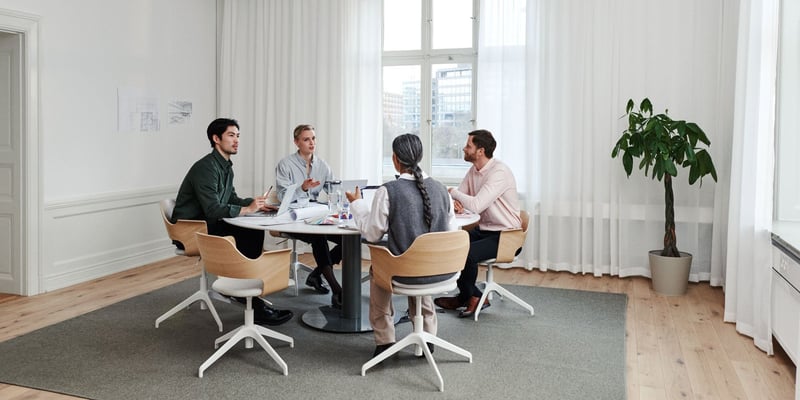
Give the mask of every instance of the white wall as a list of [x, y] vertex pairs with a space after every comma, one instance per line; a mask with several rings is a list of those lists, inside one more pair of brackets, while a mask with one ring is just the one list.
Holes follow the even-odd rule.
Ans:
[[[192, 163], [210, 150], [204, 129], [216, 115], [216, 0], [0, 0], [0, 8], [39, 16], [40, 151], [42, 215], [40, 229], [40, 265], [28, 267], [38, 271], [39, 291], [47, 291], [133, 267], [168, 256], [173, 253], [159, 216], [157, 202], [162, 198], [174, 196], [181, 179]], [[148, 91], [159, 99], [161, 129], [157, 132], [117, 132], [117, 94], [120, 87]], [[193, 114], [189, 123], [182, 125], [169, 125], [166, 118], [166, 103], [172, 100], [187, 100], [193, 102]]]

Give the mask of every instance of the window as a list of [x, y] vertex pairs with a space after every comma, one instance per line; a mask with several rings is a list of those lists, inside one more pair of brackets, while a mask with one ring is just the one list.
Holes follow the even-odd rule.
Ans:
[[398, 134], [409, 133], [419, 135], [425, 147], [422, 169], [446, 183], [459, 183], [469, 166], [463, 159], [462, 151], [468, 132], [474, 129], [475, 101], [475, 71], [477, 40], [477, 18], [478, 0], [384, 0], [383, 53], [383, 179], [392, 179], [395, 173], [391, 160], [391, 142]]
[[782, 1], [782, 8], [780, 26], [780, 43], [779, 47], [776, 128], [776, 167], [775, 174], [775, 219], [783, 221], [800, 221], [800, 158], [798, 154], [800, 150], [800, 116], [796, 111], [800, 102], [800, 50], [797, 39], [800, 32], [800, 26], [794, 24], [800, 16], [800, 5], [793, 1]]

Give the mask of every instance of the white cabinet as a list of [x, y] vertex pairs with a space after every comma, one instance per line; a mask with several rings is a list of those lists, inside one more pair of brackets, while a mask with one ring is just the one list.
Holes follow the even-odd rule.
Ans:
[[796, 365], [798, 365], [798, 352], [800, 345], [800, 292], [789, 282], [800, 282], [800, 265], [788, 255], [778, 248], [773, 246], [772, 299], [772, 327], [773, 335]]

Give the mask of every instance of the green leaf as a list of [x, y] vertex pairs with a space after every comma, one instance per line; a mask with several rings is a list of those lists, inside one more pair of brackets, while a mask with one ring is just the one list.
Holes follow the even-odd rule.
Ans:
[[649, 99], [647, 98], [646, 98], [641, 102], [640, 109], [643, 113], [645, 112], [651, 115], [652, 115], [652, 105]]
[[623, 161], [623, 165], [626, 172], [627, 176], [631, 175], [633, 163], [633, 159], [630, 153], [626, 152], [623, 156], [622, 161]]
[[630, 114], [630, 113], [634, 106], [634, 101], [631, 99], [629, 99], [627, 103], [626, 110], [626, 114]]
[[698, 163], [698, 167], [700, 170], [700, 177], [710, 174], [715, 181], [717, 180], [715, 167], [709, 153], [704, 149], [697, 152], [697, 157]]
[[676, 121], [673, 127], [678, 133], [680, 137], [680, 138], [684, 138], [686, 136], [686, 132], [687, 128], [685, 121]]
[[[696, 124], [692, 122], [688, 123], [687, 122], [687, 127], [696, 135], [697, 139], [698, 140], [699, 140], [707, 146], [710, 146], [710, 141], [707, 137], [704, 131]], [[696, 145], [696, 141], [693, 145], [693, 146]]]
[[649, 133], [655, 130], [657, 130], [660, 126], [659, 122], [657, 118], [652, 118], [646, 121], [648, 122], [644, 128], [644, 133]]
[[677, 176], [677, 169], [674, 162], [673, 161], [668, 159], [664, 161], [666, 173], [670, 174], [672, 177]]
[[689, 162], [694, 163], [696, 159], [693, 147], [689, 143], [685, 143], [684, 149], [686, 157], [687, 162]]
[[699, 171], [699, 167], [695, 164], [693, 164], [690, 169], [689, 174], [689, 183], [690, 185], [694, 184], [701, 175]]

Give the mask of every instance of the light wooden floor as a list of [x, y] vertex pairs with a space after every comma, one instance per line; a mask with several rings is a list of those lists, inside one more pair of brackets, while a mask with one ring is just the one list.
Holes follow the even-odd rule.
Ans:
[[[778, 346], [775, 357], [769, 357], [755, 347], [750, 338], [737, 334], [733, 324], [723, 323], [723, 293], [721, 289], [710, 287], [707, 283], [691, 284], [687, 296], [665, 297], [652, 292], [649, 279], [583, 276], [565, 273], [530, 271], [514, 269], [496, 271], [497, 282], [628, 294], [626, 324], [626, 367], [628, 400], [676, 399], [794, 399], [795, 367]], [[183, 280], [197, 275], [193, 260], [177, 257], [75, 286], [32, 297], [0, 295], [0, 342], [26, 333]], [[73, 397], [4, 384], [0, 384], [0, 399], [75, 399]], [[305, 262], [311, 262], [309, 255], [304, 255]]]

